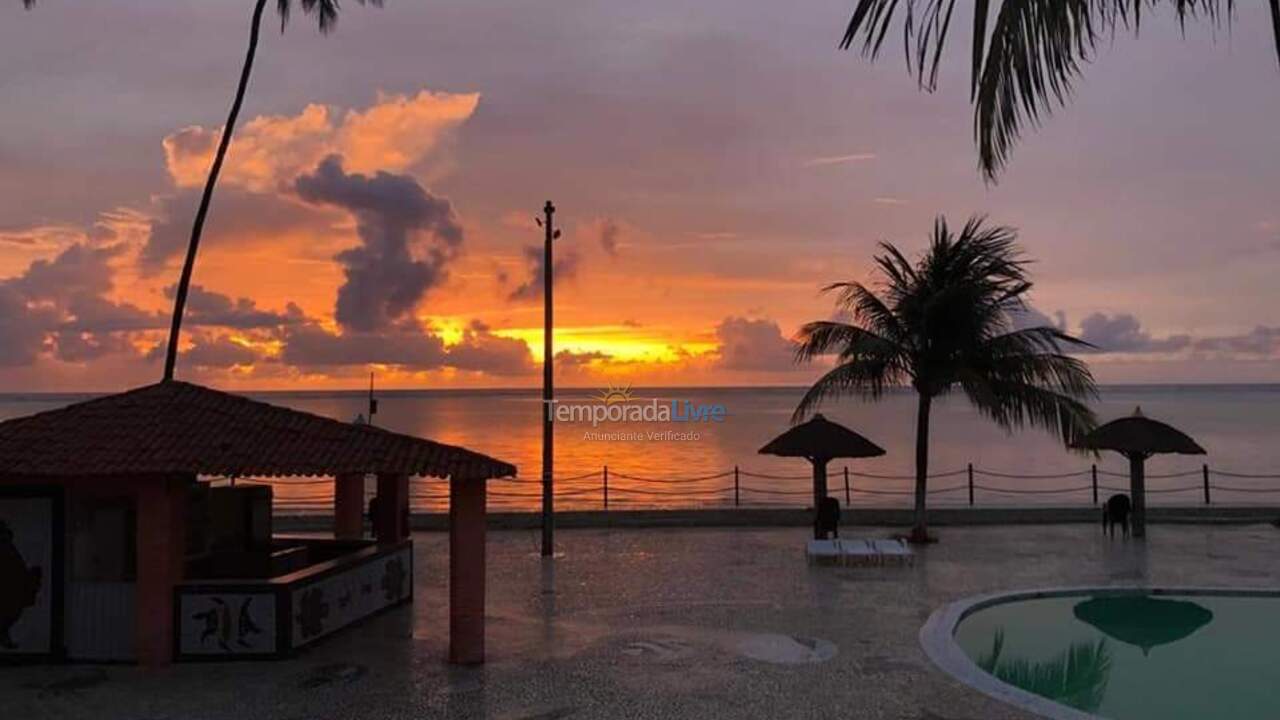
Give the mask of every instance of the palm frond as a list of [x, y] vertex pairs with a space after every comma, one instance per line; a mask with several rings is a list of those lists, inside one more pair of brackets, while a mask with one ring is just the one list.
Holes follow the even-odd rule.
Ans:
[[1082, 63], [1087, 61], [1096, 44], [1099, 24], [1095, 20], [1095, 7], [1099, 8], [1105, 22], [1107, 4], [1090, 0], [1004, 0], [997, 15], [990, 39], [988, 54], [976, 83], [974, 126], [981, 170], [988, 180], [994, 180], [1004, 165], [1025, 124], [1037, 125], [1052, 106], [1060, 106], [1066, 102]]
[[1008, 432], [1028, 426], [1045, 430], [1058, 438], [1068, 447], [1073, 446], [1096, 426], [1096, 417], [1090, 407], [1079, 400], [1072, 389], [1080, 390], [1093, 386], [1092, 378], [1071, 378], [1071, 370], [1064, 364], [1027, 371], [1028, 375], [1054, 379], [1055, 388], [1032, 381], [996, 377], [966, 371], [959, 373], [958, 380], [967, 397], [980, 414], [988, 418]]
[[836, 307], [840, 310], [850, 313], [854, 321], [891, 341], [900, 341], [903, 335], [901, 326], [896, 316], [886, 303], [870, 289], [858, 282], [842, 282], [831, 284], [823, 288], [823, 292], [837, 292]]
[[797, 362], [806, 362], [824, 355], [837, 354], [843, 358], [867, 355], [886, 356], [897, 353], [897, 347], [892, 341], [878, 335], [874, 332], [855, 325], [833, 321], [818, 321], [804, 324], [795, 337], [796, 349], [795, 354]]
[[900, 385], [908, 380], [899, 364], [888, 359], [869, 356], [838, 365], [819, 378], [805, 393], [792, 416], [793, 423], [802, 421], [818, 408], [825, 400], [854, 395], [859, 395], [868, 399], [878, 399], [886, 388]]
[[1058, 328], [1050, 326], [1036, 326], [1013, 330], [991, 338], [987, 343], [993, 356], [1016, 355], [1045, 352], [1052, 353], [1061, 353], [1065, 348], [1084, 349], [1096, 349], [1095, 345], [1070, 335]]
[[1272, 23], [1273, 35], [1276, 51], [1278, 61], [1280, 61], [1280, 0], [1269, 0], [1269, 6]]
[[[326, 34], [332, 31], [336, 26], [339, 17], [340, 5], [338, 0], [298, 0], [305, 15], [315, 15], [321, 33]], [[280, 18], [282, 31], [286, 27], [291, 15], [293, 0], [277, 0], [277, 13]], [[383, 5], [383, 0], [356, 0], [361, 5], [369, 4], [379, 8]]]
[[[1067, 102], [1083, 64], [1090, 59], [1100, 39], [1112, 36], [1119, 25], [1139, 30], [1143, 9], [1167, 0], [1002, 0], [992, 22], [990, 0], [976, 0], [973, 10], [970, 86], [980, 170], [989, 181], [995, 181], [1026, 126], [1037, 126], [1049, 112]], [[901, 11], [907, 70], [926, 91], [935, 88], [941, 58], [949, 30], [955, 0], [858, 0], [839, 45], [849, 50], [861, 36], [861, 54], [872, 59], [877, 58], [897, 12]], [[1235, 0], [1168, 0], [1183, 26], [1189, 19], [1204, 19], [1216, 25], [1232, 17]], [[1280, 60], [1280, 0], [1269, 0], [1277, 56]]]

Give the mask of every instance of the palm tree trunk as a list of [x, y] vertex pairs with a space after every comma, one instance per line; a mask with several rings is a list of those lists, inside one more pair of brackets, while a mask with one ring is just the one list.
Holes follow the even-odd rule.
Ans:
[[914, 526], [911, 533], [911, 541], [922, 543], [929, 541], [927, 522], [926, 498], [927, 494], [929, 424], [931, 405], [931, 396], [920, 392], [917, 419], [916, 446], [915, 460], [916, 474], [914, 516]]
[[267, 0], [256, 0], [251, 22], [249, 43], [235, 97], [210, 169], [193, 225], [183, 268], [175, 294], [173, 314], [169, 336], [163, 379], [168, 381], [173, 379], [179, 344], [181, 325], [199, 243], [216, 184], [227, 152], [244, 99], [251, 74], [259, 41], [260, 27]]

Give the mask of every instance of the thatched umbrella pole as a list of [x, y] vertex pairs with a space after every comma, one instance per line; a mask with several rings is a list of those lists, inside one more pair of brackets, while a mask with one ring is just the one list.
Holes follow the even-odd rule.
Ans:
[[1145, 537], [1145, 461], [1147, 457], [1144, 453], [1126, 453], [1130, 466], [1130, 480], [1133, 518], [1132, 519], [1132, 535], [1136, 538]]
[[828, 496], [827, 475], [827, 466], [830, 458], [822, 457], [810, 457], [813, 471], [814, 535], [815, 539], [821, 539], [821, 531], [819, 523], [819, 510], [823, 499]]
[[827, 478], [827, 466], [829, 462], [829, 458], [821, 457], [810, 458], [813, 470], [813, 488], [815, 508], [821, 499], [826, 497], [828, 493]]

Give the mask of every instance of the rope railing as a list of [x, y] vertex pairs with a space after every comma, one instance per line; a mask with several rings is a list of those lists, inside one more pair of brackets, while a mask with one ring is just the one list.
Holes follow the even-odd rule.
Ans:
[[[813, 490], [808, 484], [813, 474], [786, 474], [755, 471], [739, 467], [698, 475], [681, 475], [647, 472], [619, 472], [603, 465], [599, 470], [553, 477], [553, 495], [571, 509], [609, 509], [610, 505], [632, 507], [678, 507], [682, 501], [696, 506], [749, 507], [812, 506]], [[1040, 473], [1003, 472], [969, 465], [963, 468], [929, 473], [927, 481], [965, 476], [965, 482], [925, 489], [928, 496], [949, 496], [967, 491], [958, 501], [975, 506], [980, 497], [1068, 497], [1085, 495], [1094, 506], [1100, 503], [1100, 493], [1129, 493], [1128, 483], [1100, 482], [1100, 478], [1128, 479], [1128, 473], [1100, 468], [1095, 464], [1083, 470]], [[1145, 479], [1158, 484], [1144, 488], [1147, 495], [1176, 495], [1201, 492], [1205, 506], [1212, 503], [1214, 492], [1253, 495], [1280, 494], [1280, 483], [1250, 486], [1252, 482], [1280, 480], [1280, 473], [1251, 473], [1212, 469], [1206, 464], [1197, 469], [1145, 474]], [[854, 505], [854, 497], [913, 497], [916, 488], [892, 483], [916, 481], [915, 475], [865, 472], [844, 467], [828, 469], [828, 495], [842, 496], [846, 505]], [[278, 486], [282, 491], [276, 502], [279, 508], [309, 511], [333, 506], [332, 478], [214, 478], [223, 482]], [[497, 508], [524, 509], [541, 501], [541, 476], [495, 478], [487, 494]], [[439, 507], [448, 505], [447, 478], [414, 478], [409, 498], [417, 506]], [[991, 480], [1036, 482], [1089, 478], [1088, 484], [1018, 487], [1002, 482], [981, 482], [983, 478]], [[1159, 481], [1200, 476], [1200, 483], [1161, 487]], [[1214, 478], [1238, 481], [1221, 483]]]
[[981, 485], [974, 485], [974, 489], [990, 492], [1009, 494], [1060, 494], [1074, 492], [1079, 492], [1091, 490], [1092, 485], [1074, 487], [1060, 488], [1029, 489], [1025, 488], [1000, 488]]
[[1238, 473], [1211, 469], [1209, 473], [1226, 477], [1248, 479], [1280, 479], [1280, 474], [1252, 474]]
[[803, 480], [812, 478], [812, 473], [801, 475], [777, 475], [758, 473], [745, 470], [740, 470], [740, 475], [742, 476], [760, 479], [783, 480]]
[[1062, 479], [1074, 477], [1086, 476], [1090, 474], [1091, 470], [1085, 470], [1074, 472], [1050, 474], [1017, 474], [1005, 473], [974, 468], [973, 473], [989, 477], [1015, 479]]
[[[1204, 471], [1200, 469], [1195, 469], [1181, 472], [1158, 474], [1145, 473], [1146, 479], [1168, 479], [1186, 477], [1200, 474]], [[1098, 470], [1098, 474], [1113, 477], [1129, 478], [1129, 474], [1121, 472]], [[1215, 473], [1218, 471], [1209, 471]]]
[[733, 470], [724, 472], [702, 476], [690, 477], [677, 477], [661, 478], [638, 476], [620, 473], [613, 473], [612, 477], [634, 481], [665, 484], [680, 484], [701, 482], [709, 480], [724, 478], [733, 475]]

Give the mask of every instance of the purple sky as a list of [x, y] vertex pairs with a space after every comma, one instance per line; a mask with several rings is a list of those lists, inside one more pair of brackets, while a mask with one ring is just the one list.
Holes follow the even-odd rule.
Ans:
[[[958, 222], [973, 212], [1016, 227], [1036, 266], [1035, 308], [1108, 350], [1089, 359], [1101, 381], [1280, 381], [1280, 288], [1280, 78], [1264, 3], [1242, 3], [1231, 29], [1191, 24], [1183, 36], [1168, 10], [1144, 18], [1141, 38], [1122, 31], [1086, 70], [1072, 103], [1023, 138], [998, 186], [983, 184], [971, 138], [966, 21], [952, 37], [937, 93], [919, 93], [892, 41], [877, 64], [835, 48], [853, 3], [630, 2], [389, 1], [381, 11], [347, 2], [337, 31], [325, 38], [300, 14], [282, 35], [266, 33], [244, 117], [297, 117], [310, 103], [331, 107], [335, 117], [422, 92], [480, 96], [474, 111], [440, 131], [439, 142], [390, 170], [454, 210], [465, 241], [428, 241], [423, 247], [448, 247], [449, 278], [411, 297], [412, 317], [452, 345], [457, 333], [475, 345], [423, 363], [438, 382], [522, 384], [529, 350], [505, 345], [536, 325], [536, 303], [519, 303], [523, 246], [538, 237], [518, 222], [555, 197], [567, 227], [582, 240], [573, 254], [580, 280], [566, 286], [564, 320], [585, 329], [627, 324], [680, 357], [705, 351], [713, 361], [687, 370], [690, 383], [714, 377], [743, 382], [804, 382], [813, 372], [730, 364], [732, 331], [760, 329], [767, 344], [831, 310], [815, 289], [828, 281], [863, 278], [878, 239], [918, 249], [936, 213]], [[70, 247], [123, 243], [108, 260], [116, 281], [92, 296], [149, 313], [165, 309], [163, 290], [176, 274], [134, 271], [164, 198], [176, 192], [161, 140], [189, 126], [216, 128], [225, 114], [243, 50], [249, 3], [224, 0], [44, 0], [36, 10], [0, 9], [0, 279], [0, 341], [32, 344], [29, 352], [0, 353], [0, 389], [100, 387], [103, 367], [131, 381], [159, 371], [143, 350], [147, 332], [108, 343], [121, 329], [95, 326], [80, 337], [94, 352], [59, 351], [49, 323], [15, 317], [52, 302], [65, 321], [69, 299], [42, 300], [30, 287], [31, 263], [60, 257]], [[311, 331], [356, 332], [333, 314], [344, 272], [350, 297], [352, 263], [323, 254], [313, 287], [300, 269], [289, 287], [235, 280], [213, 250], [205, 286], [280, 314], [296, 299]], [[267, 350], [289, 339], [264, 333], [237, 335], [211, 321], [202, 338], [208, 377], [260, 385], [299, 379], [308, 362]], [[269, 237], [275, 228], [320, 221], [335, 247], [356, 245], [362, 216], [341, 202], [313, 202], [289, 189], [291, 205], [233, 216], [234, 198], [213, 210], [228, 235]], [[92, 228], [124, 216], [137, 237], [98, 238]], [[586, 240], [611, 223], [617, 228], [610, 248]], [[636, 379], [669, 379], [681, 369], [667, 357], [668, 369]], [[364, 373], [358, 357], [331, 377]], [[273, 251], [291, 262], [299, 251], [295, 241]]]

